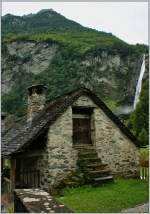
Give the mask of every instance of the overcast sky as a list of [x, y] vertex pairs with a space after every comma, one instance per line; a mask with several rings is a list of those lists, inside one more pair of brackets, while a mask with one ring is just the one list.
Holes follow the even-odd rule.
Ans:
[[148, 44], [148, 3], [146, 2], [97, 2], [42, 2], [2, 2], [2, 15], [9, 13], [16, 15], [22, 15], [31, 13], [35, 13], [42, 9], [46, 9], [51, 8], [60, 13], [66, 17], [79, 23], [85, 26], [93, 28], [99, 30], [112, 33], [118, 37], [131, 44], [142, 43]]

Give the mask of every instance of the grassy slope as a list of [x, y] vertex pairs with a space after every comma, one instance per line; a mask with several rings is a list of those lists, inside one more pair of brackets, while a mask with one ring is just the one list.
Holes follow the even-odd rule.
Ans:
[[117, 179], [114, 183], [99, 187], [82, 187], [71, 189], [66, 189], [65, 192], [64, 197], [59, 197], [58, 199], [71, 209], [76, 212], [115, 212], [120, 211], [123, 209], [133, 207], [139, 204], [141, 204], [147, 201], [148, 201], [148, 185], [149, 184], [144, 181], [132, 179]]
[[15, 41], [26, 41], [47, 42], [55, 42], [68, 47], [74, 48], [74, 51], [78, 51], [78, 53], [83, 53], [96, 47], [105, 48], [115, 48], [120, 50], [121, 48], [129, 50], [134, 48], [134, 46], [130, 45], [129, 45], [113, 35], [108, 33], [91, 31], [87, 32], [83, 32], [73, 31], [71, 32], [64, 32], [66, 33], [59, 32], [43, 33], [35, 34], [37, 33], [31, 34], [26, 33], [24, 34], [9, 34], [2, 37], [2, 42], [5, 43], [9, 43]]

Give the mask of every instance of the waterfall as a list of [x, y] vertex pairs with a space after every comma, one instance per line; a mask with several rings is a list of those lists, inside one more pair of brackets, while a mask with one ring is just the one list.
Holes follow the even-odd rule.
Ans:
[[136, 88], [135, 96], [133, 105], [133, 109], [135, 110], [137, 103], [138, 103], [141, 90], [142, 86], [142, 81], [145, 70], [145, 55], [143, 55], [143, 60], [141, 68], [139, 77]]

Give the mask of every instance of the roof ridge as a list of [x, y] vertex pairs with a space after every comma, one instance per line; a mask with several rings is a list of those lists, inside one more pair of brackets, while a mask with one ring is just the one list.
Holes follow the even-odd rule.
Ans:
[[84, 86], [80, 86], [82, 87], [78, 87], [71, 90], [65, 93], [59, 95], [48, 101], [47, 100], [47, 104], [49, 102], [51, 102], [59, 98], [63, 97], [67, 95], [69, 95], [78, 91], [88, 91], [92, 92], [92, 91]]

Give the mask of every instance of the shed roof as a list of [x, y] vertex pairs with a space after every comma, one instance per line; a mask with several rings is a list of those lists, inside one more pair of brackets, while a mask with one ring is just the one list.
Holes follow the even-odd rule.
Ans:
[[136, 146], [140, 147], [140, 143], [136, 138], [125, 126], [119, 119], [116, 115], [114, 115], [110, 109], [104, 104], [104, 102], [89, 90], [84, 88], [81, 88], [76, 90], [62, 96], [48, 103], [44, 109], [33, 119], [32, 123], [27, 122], [26, 118], [22, 119], [21, 121], [16, 124], [9, 130], [2, 135], [2, 142], [1, 153], [3, 157], [8, 156], [12, 156], [20, 152], [24, 151], [36, 138], [46, 131], [53, 122], [64, 113], [65, 110], [77, 100], [80, 96], [85, 95], [91, 98], [95, 104], [97, 104], [103, 111], [117, 126]]

